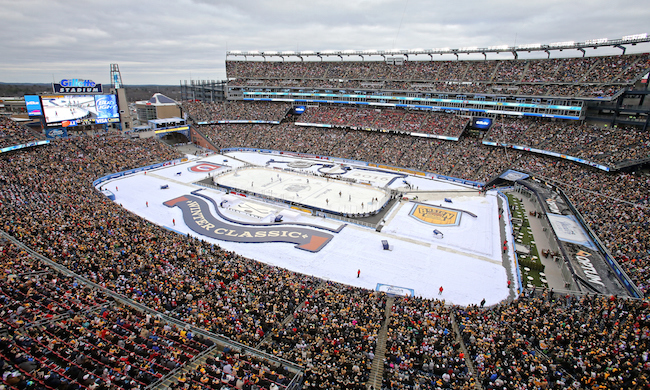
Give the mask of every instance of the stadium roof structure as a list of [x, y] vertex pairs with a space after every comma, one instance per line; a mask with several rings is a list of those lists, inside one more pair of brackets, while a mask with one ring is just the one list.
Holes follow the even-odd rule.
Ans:
[[149, 103], [162, 104], [176, 104], [178, 103], [174, 100], [164, 95], [159, 93], [155, 93], [149, 100]]
[[174, 100], [160, 93], [156, 93], [148, 100], [137, 101], [136, 104], [143, 105], [153, 105], [157, 106], [170, 105], [177, 105], [178, 103]]
[[549, 58], [552, 50], [578, 50], [585, 56], [587, 48], [596, 49], [600, 47], [613, 47], [621, 49], [624, 55], [626, 49], [625, 45], [635, 45], [639, 43], [650, 42], [647, 32], [641, 34], [628, 35], [618, 39], [603, 38], [587, 40], [583, 42], [568, 41], [545, 44], [526, 44], [514, 46], [502, 45], [483, 48], [475, 47], [464, 47], [456, 49], [445, 48], [398, 50], [336, 50], [314, 51], [246, 51], [232, 50], [226, 52], [226, 58], [231, 57], [281, 57], [297, 57], [301, 60], [305, 57], [324, 57], [335, 56], [342, 57], [359, 56], [363, 58], [367, 56], [405, 56], [407, 59], [409, 55], [429, 55], [433, 59], [433, 54], [453, 54], [458, 58], [458, 54], [467, 54], [478, 53], [483, 54], [487, 59], [487, 53], [498, 53], [508, 52], [512, 53], [516, 60], [519, 52], [528, 52], [537, 51], [546, 52]]

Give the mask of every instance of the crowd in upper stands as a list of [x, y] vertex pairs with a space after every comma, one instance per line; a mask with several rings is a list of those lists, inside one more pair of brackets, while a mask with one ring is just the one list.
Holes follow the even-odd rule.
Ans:
[[[108, 289], [175, 318], [305, 366], [304, 388], [365, 388], [388, 299], [382, 294], [329, 282], [254, 261], [194, 238], [181, 236], [143, 220], [110, 201], [92, 187], [93, 180], [109, 173], [181, 157], [158, 141], [106, 136], [85, 136], [53, 141], [50, 145], [0, 155], [0, 228], [33, 250]], [[478, 372], [480, 384], [489, 389], [559, 388], [563, 387], [647, 389], [650, 370], [646, 345], [650, 332], [648, 302], [602, 297], [560, 297], [549, 292], [486, 308], [450, 308], [435, 300], [397, 299], [391, 309], [383, 389], [471, 388], [468, 358]], [[22, 389], [134, 389], [146, 387], [211, 346], [209, 341], [130, 308], [114, 304], [104, 294], [57, 273], [5, 240], [0, 243], [0, 322], [7, 333], [0, 337], [0, 368], [5, 386]], [[648, 221], [649, 178], [635, 173], [607, 173], [538, 155], [484, 146], [478, 138], [464, 137], [457, 143], [405, 135], [342, 129], [318, 129], [284, 123], [280, 125], [216, 125], [200, 127], [217, 147], [255, 147], [329, 155], [430, 171], [484, 182], [508, 167], [525, 170], [558, 183], [644, 294], [650, 287], [650, 241]], [[261, 388], [269, 390], [286, 387], [288, 373], [225, 350], [189, 374], [177, 378], [175, 388]], [[456, 316], [470, 356], [464, 356], [450, 321]], [[5, 138], [11, 145], [22, 141], [19, 130]], [[519, 129], [509, 129], [497, 134], [520, 134]], [[572, 129], [557, 144], [562, 145], [572, 135]], [[390, 112], [382, 123], [393, 123]]]
[[4, 116], [0, 116], [0, 148], [24, 144], [35, 141], [41, 140], [45, 138], [42, 134], [39, 134], [22, 125], [18, 124], [9, 118]]
[[468, 121], [467, 117], [434, 112], [397, 110], [393, 109], [375, 109], [361, 108], [363, 109], [329, 106], [321, 106], [319, 107], [309, 107], [303, 115], [297, 120], [301, 123], [331, 125], [345, 127], [354, 127], [368, 129], [428, 134], [458, 138], [464, 129]]
[[282, 103], [260, 102], [250, 103], [233, 101], [220, 103], [208, 102], [194, 101], [184, 103], [184, 108], [190, 116], [194, 118], [197, 122], [238, 121], [261, 121], [278, 122], [284, 117], [291, 106], [287, 103]]
[[363, 89], [498, 94], [507, 91], [508, 95], [558, 96], [567, 97], [611, 97], [625, 86], [634, 82], [650, 68], [650, 55], [646, 54], [576, 58], [530, 59], [464, 61], [404, 61], [403, 65], [393, 65], [383, 61], [225, 61], [229, 86], [254, 87], [285, 87]]
[[561, 121], [556, 122], [540, 119], [522, 118], [520, 119], [500, 119], [495, 122], [486, 136], [486, 140], [496, 142], [535, 148], [581, 158], [588, 161], [614, 168], [617, 164], [649, 158], [650, 133], [631, 127], [619, 127], [604, 129], [593, 125], [565, 123]]
[[[486, 141], [538, 149], [574, 157], [612, 168], [621, 164], [630, 163], [650, 157], [650, 134], [637, 128], [624, 126], [609, 128], [603, 128], [586, 124], [577, 124], [560, 120], [554, 121], [542, 118], [498, 118], [485, 136]], [[438, 112], [359, 108], [331, 106], [308, 107], [296, 120], [297, 124], [303, 126], [307, 124], [328, 125], [337, 127], [395, 131], [455, 138], [459, 138], [468, 125], [469, 117]], [[203, 103], [187, 102], [186, 106], [189, 112], [202, 115], [196, 107], [220, 107], [221, 103]], [[448, 174], [439, 166], [415, 166], [408, 161], [392, 165], [413, 167]], [[240, 111], [248, 111], [253, 118], [256, 114], [255, 108], [258, 103], [228, 103], [245, 107]], [[260, 107], [258, 114], [261, 118], [273, 103], [265, 102]], [[286, 113], [287, 109], [282, 102], [275, 110], [278, 114], [282, 112]], [[306, 145], [299, 143], [282, 149], [285, 150]], [[327, 154], [322, 149], [310, 151], [314, 153]], [[198, 121], [208, 121], [209, 117], [199, 116]], [[270, 137], [269, 141], [276, 142], [280, 141]], [[470, 179], [471, 173], [462, 177]], [[304, 133], [309, 133], [311, 129], [305, 129]], [[374, 153], [372, 149], [363, 153]], [[355, 158], [346, 154], [346, 158]]]

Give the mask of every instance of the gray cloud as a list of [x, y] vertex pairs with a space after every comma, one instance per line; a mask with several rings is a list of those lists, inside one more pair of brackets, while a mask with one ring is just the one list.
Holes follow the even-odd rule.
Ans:
[[[648, 32], [647, 22], [650, 11], [643, 2], [533, 0], [525, 2], [505, 0], [481, 1], [373, 0], [334, 0], [324, 1], [248, 0], [236, 1], [202, 0], [161, 1], [93, 0], [0, 0], [0, 24], [2, 31], [0, 73], [2, 82], [49, 82], [66, 78], [86, 78], [105, 83], [109, 83], [109, 63], [119, 63], [125, 84], [175, 84], [184, 79], [225, 79], [225, 50], [311, 50], [316, 51], [353, 49], [368, 50], [485, 46], [576, 41], [598, 38], [619, 38], [624, 35]], [[648, 51], [648, 44], [629, 48], [628, 52]], [[606, 54], [603, 49], [594, 54]]]

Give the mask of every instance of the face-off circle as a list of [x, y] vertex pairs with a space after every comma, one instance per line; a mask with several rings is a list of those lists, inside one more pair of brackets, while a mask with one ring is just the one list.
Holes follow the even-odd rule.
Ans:
[[291, 183], [293, 184], [289, 184], [284, 187], [284, 190], [288, 192], [299, 192], [310, 189], [310, 186], [307, 184], [295, 183]]

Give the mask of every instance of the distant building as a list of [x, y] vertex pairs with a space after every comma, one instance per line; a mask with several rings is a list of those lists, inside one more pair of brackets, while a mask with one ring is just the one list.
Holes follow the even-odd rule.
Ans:
[[180, 107], [176, 101], [166, 96], [156, 92], [148, 101], [138, 101], [135, 103], [138, 120], [142, 123], [146, 123], [151, 120], [170, 118], [177, 117], [181, 117], [181, 111]]

